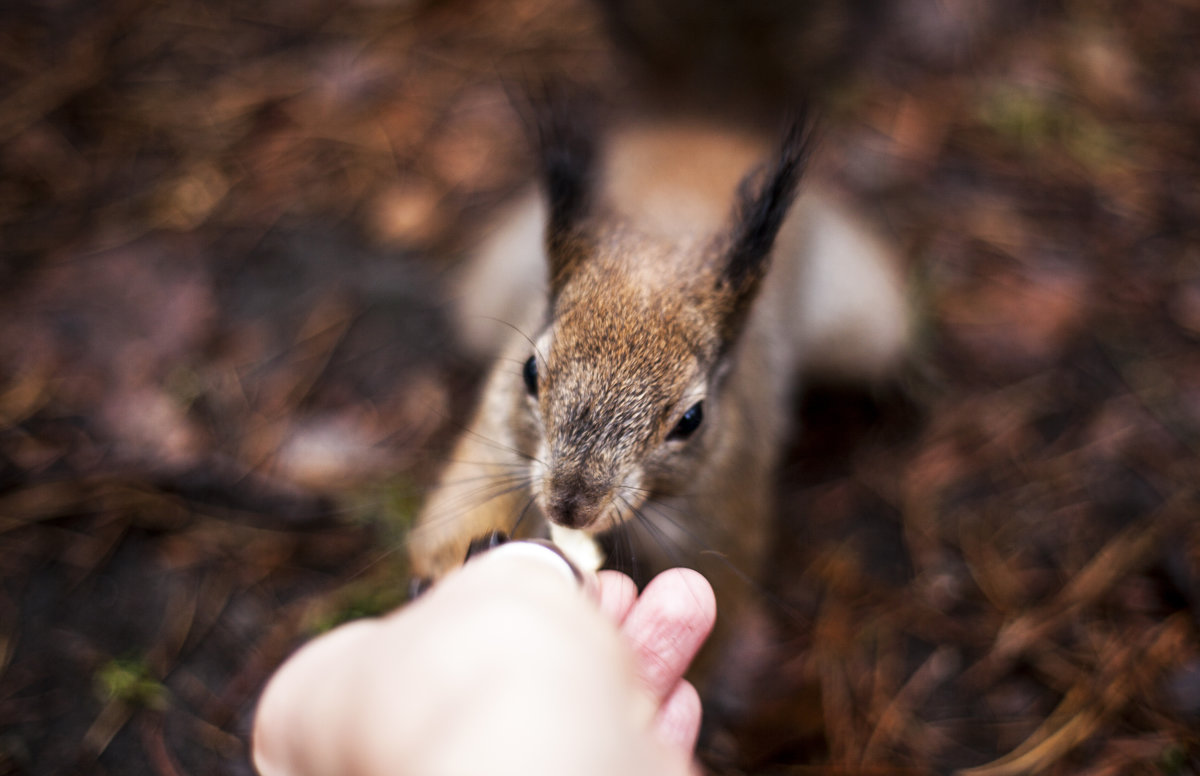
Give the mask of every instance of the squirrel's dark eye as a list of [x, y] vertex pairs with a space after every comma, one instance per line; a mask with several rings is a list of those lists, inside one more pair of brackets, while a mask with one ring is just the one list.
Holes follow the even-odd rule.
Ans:
[[523, 369], [523, 378], [528, 392], [530, 396], [536, 396], [538, 392], [538, 372], [536, 356], [531, 356], [525, 363]]
[[668, 435], [667, 439], [684, 439], [690, 436], [700, 425], [703, 419], [703, 415], [702, 402], [698, 402], [685, 412], [675, 427]]

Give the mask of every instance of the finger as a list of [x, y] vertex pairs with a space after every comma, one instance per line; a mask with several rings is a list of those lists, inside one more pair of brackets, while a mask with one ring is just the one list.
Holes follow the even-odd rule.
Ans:
[[701, 699], [695, 687], [688, 680], [680, 680], [664, 701], [655, 721], [654, 733], [667, 745], [681, 750], [689, 754], [694, 750], [698, 737], [702, 712]]
[[637, 589], [635, 584], [629, 576], [620, 572], [609, 570], [598, 571], [599, 596], [598, 601], [599, 608], [619, 626], [623, 623], [637, 598]]
[[[252, 757], [259, 773], [269, 776], [280, 774], [318, 773], [329, 764], [336, 762], [340, 749], [339, 733], [343, 726], [339, 724], [347, 715], [347, 699], [341, 689], [345, 684], [348, 662], [345, 657], [362, 651], [379, 633], [379, 621], [361, 620], [341, 627], [305, 645], [272, 677], [261, 698], [255, 715], [252, 739]], [[341, 677], [335, 681], [320, 681], [330, 677]]]
[[715, 621], [716, 606], [712, 588], [699, 573], [689, 569], [676, 568], [664, 572], [651, 581], [626, 617], [622, 629], [633, 646], [637, 674], [655, 700], [662, 702], [678, 683], [705, 639], [711, 631]]

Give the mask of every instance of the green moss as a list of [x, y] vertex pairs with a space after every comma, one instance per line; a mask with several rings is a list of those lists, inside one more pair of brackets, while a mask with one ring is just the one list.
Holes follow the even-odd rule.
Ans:
[[982, 91], [976, 103], [975, 119], [1010, 147], [1025, 155], [1064, 154], [1087, 169], [1095, 171], [1113, 166], [1122, 160], [1122, 148], [1118, 135], [1083, 104], [1055, 91], [1002, 83]]
[[1165, 774], [1172, 776], [1185, 773], [1185, 769], [1188, 764], [1188, 755], [1185, 749], [1181, 746], [1177, 744], [1171, 744], [1163, 750], [1160, 756], [1158, 765], [1160, 770]]
[[94, 678], [98, 693], [103, 700], [117, 699], [131, 706], [160, 710], [167, 706], [168, 691], [152, 674], [144, 659], [114, 659], [100, 667]]

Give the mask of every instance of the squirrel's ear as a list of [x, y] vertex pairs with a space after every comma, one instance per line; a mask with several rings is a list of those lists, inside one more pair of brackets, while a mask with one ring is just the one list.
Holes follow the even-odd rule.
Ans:
[[595, 120], [594, 101], [577, 94], [568, 94], [561, 85], [544, 84], [538, 92], [530, 91], [529, 102], [537, 154], [548, 206], [548, 218], [545, 237], [549, 264], [550, 293], [556, 295], [583, 257], [585, 243], [581, 226], [591, 206], [596, 163]]
[[806, 110], [802, 110], [789, 124], [775, 158], [765, 167], [750, 174], [741, 182], [733, 222], [733, 227], [721, 259], [723, 263], [718, 272], [717, 290], [727, 301], [728, 319], [727, 329], [732, 333], [738, 330], [762, 279], [769, 267], [772, 249], [779, 230], [798, 192], [798, 186], [807, 166], [813, 144], [813, 127]]

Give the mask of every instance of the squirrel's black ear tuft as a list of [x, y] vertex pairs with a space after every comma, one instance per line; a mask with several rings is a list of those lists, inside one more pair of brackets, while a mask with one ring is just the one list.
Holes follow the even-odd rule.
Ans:
[[570, 230], [587, 211], [596, 158], [594, 127], [588, 126], [587, 111], [579, 104], [580, 98], [549, 92], [535, 104], [539, 161], [550, 208], [550, 216], [553, 227]]
[[776, 156], [766, 168], [746, 177], [740, 188], [732, 233], [719, 282], [726, 289], [737, 295], [751, 293], [768, 268], [771, 251], [780, 228], [797, 195], [799, 183], [806, 169], [812, 151], [814, 130], [807, 109], [801, 109], [790, 121]]
[[539, 165], [548, 205], [546, 240], [552, 293], [556, 293], [580, 258], [580, 225], [591, 207], [596, 165], [597, 98], [557, 82], [543, 82], [526, 87], [523, 106]]

